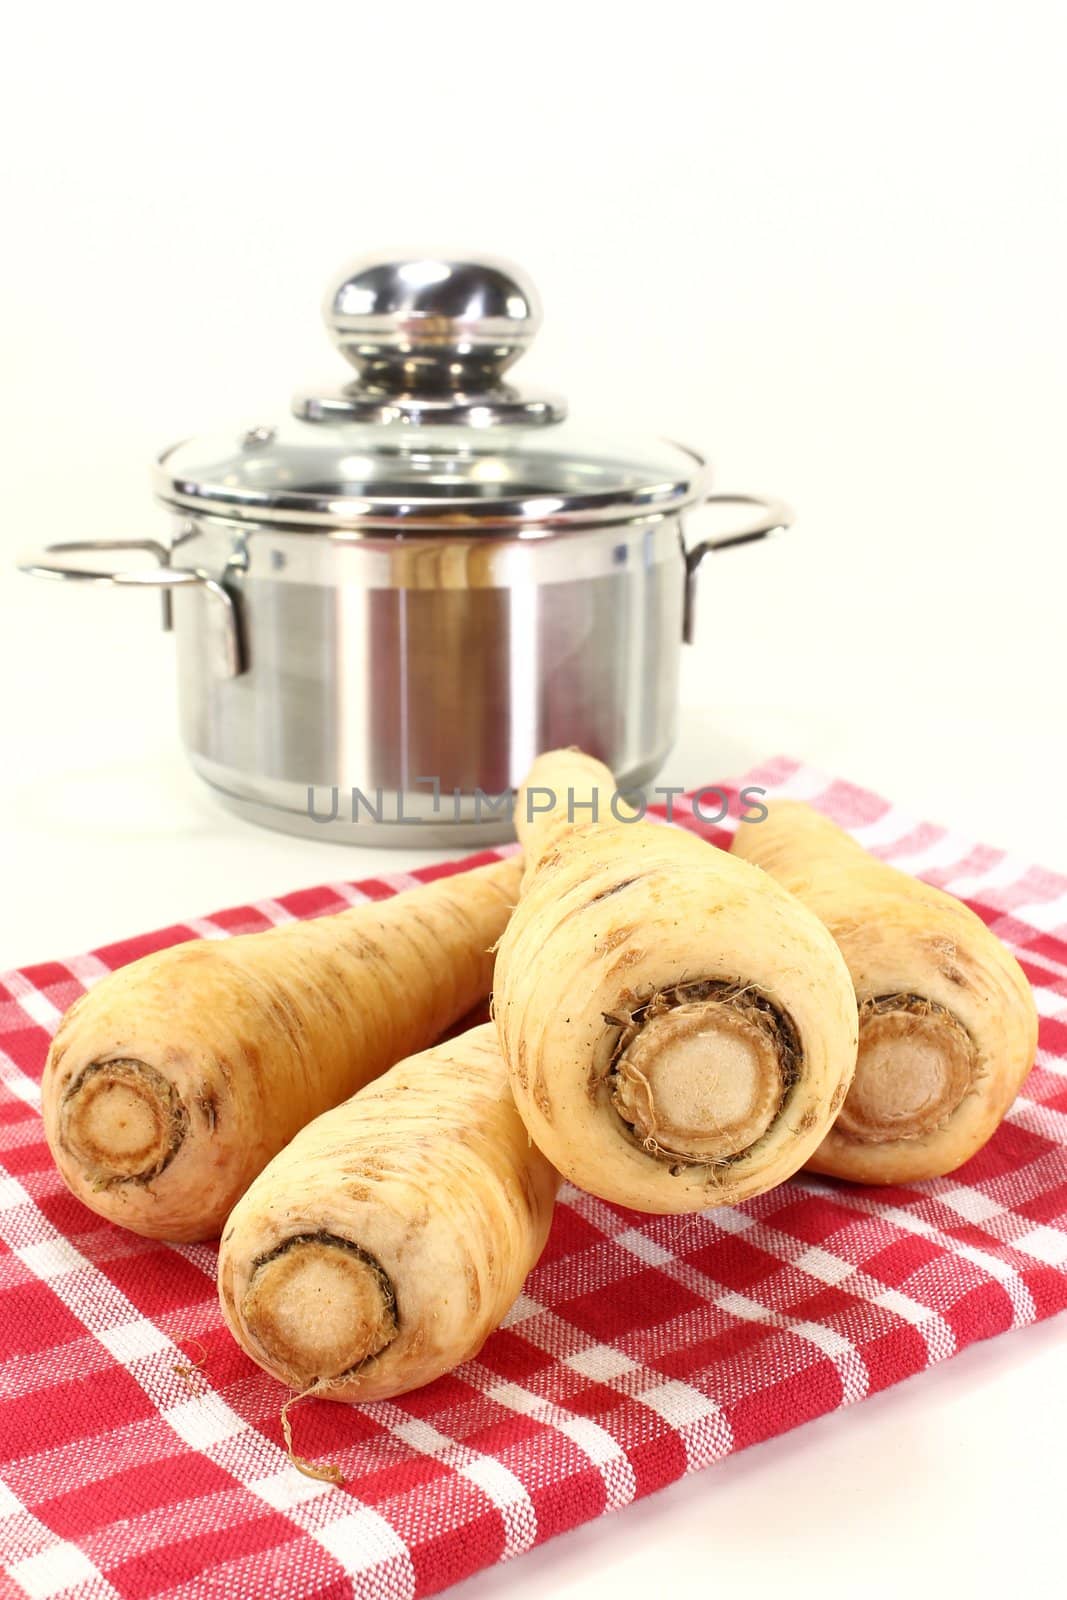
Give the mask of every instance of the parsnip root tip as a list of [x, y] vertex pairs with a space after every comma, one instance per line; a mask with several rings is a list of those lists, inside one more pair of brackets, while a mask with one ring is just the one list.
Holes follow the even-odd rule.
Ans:
[[837, 1121], [836, 1130], [859, 1143], [920, 1139], [941, 1129], [958, 1108], [973, 1085], [977, 1063], [973, 1040], [948, 1009], [913, 995], [892, 995], [865, 1002], [860, 1011], [859, 1050], [856, 1074]]
[[292, 1428], [288, 1413], [293, 1406], [303, 1399], [313, 1396], [321, 1386], [317, 1383], [302, 1391], [291, 1394], [281, 1409], [280, 1419], [286, 1455], [291, 1465], [304, 1476], [317, 1481], [327, 1482], [339, 1487], [344, 1486], [345, 1480], [341, 1467], [335, 1463], [314, 1463], [294, 1452]]
[[635, 1014], [621, 1033], [610, 1072], [612, 1098], [619, 1116], [646, 1151], [671, 1164], [714, 1164], [731, 1161], [746, 1153], [775, 1123], [798, 1072], [799, 1052], [794, 1029], [767, 1000], [737, 986], [708, 982], [661, 993]]
[[[186, 1361], [178, 1362], [173, 1364], [173, 1371], [181, 1378], [187, 1382], [197, 1376], [203, 1376], [203, 1369], [206, 1365], [208, 1353], [203, 1341], [188, 1335], [183, 1342], [187, 1344], [196, 1344], [201, 1352], [197, 1358], [188, 1357]], [[180, 1342], [178, 1347], [181, 1354], [188, 1356], [188, 1352], [182, 1349]]]
[[143, 1061], [121, 1058], [94, 1062], [78, 1075], [63, 1097], [59, 1111], [59, 1142], [101, 1188], [122, 1183], [148, 1183], [162, 1172], [178, 1152], [188, 1129], [188, 1112], [174, 1087], [163, 1075]]
[[391, 1282], [377, 1261], [352, 1242], [328, 1233], [298, 1235], [288, 1239], [257, 1262], [241, 1306], [241, 1319], [274, 1368], [289, 1375], [289, 1380], [302, 1388], [348, 1376], [388, 1347], [398, 1332], [395, 1294]]

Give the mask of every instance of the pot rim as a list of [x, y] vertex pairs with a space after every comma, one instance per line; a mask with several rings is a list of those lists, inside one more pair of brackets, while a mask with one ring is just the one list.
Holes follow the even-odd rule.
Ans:
[[706, 458], [690, 446], [672, 440], [668, 442], [691, 459], [697, 470], [687, 479], [584, 494], [522, 496], [488, 499], [460, 496], [444, 501], [427, 497], [363, 497], [318, 495], [305, 492], [256, 491], [247, 485], [208, 484], [178, 475], [168, 468], [168, 460], [189, 440], [178, 441], [157, 457], [152, 483], [157, 499], [172, 509], [243, 522], [281, 524], [293, 531], [309, 531], [344, 537], [363, 530], [390, 533], [399, 538], [414, 530], [446, 537], [456, 533], [483, 533], [529, 539], [574, 529], [621, 525], [659, 515], [673, 515], [705, 498], [711, 473]]

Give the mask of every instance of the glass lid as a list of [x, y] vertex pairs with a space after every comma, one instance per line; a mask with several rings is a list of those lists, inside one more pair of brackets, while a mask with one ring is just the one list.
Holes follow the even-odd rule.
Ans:
[[629, 520], [677, 510], [702, 494], [705, 464], [693, 451], [667, 441], [593, 436], [566, 420], [566, 406], [557, 396], [528, 396], [504, 381], [504, 373], [529, 344], [541, 322], [536, 293], [520, 271], [499, 261], [427, 259], [361, 261], [344, 273], [326, 299], [325, 317], [335, 342], [357, 371], [357, 379], [331, 391], [298, 392], [291, 418], [234, 434], [192, 439], [165, 451], [156, 464], [155, 490], [164, 503], [203, 513], [313, 527], [508, 531], [531, 536], [542, 529]]

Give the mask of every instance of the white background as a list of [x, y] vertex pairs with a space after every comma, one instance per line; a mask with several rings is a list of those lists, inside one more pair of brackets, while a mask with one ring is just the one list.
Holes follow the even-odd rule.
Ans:
[[[1055, 3], [580, 5], [201, 5], [24, 7], [8, 27], [0, 75], [6, 238], [0, 260], [4, 512], [0, 530], [0, 679], [4, 687], [0, 829], [0, 967], [40, 959], [241, 900], [372, 869], [372, 856], [268, 834], [227, 819], [185, 769], [174, 736], [173, 641], [160, 635], [152, 596], [36, 585], [11, 575], [16, 551], [54, 538], [158, 535], [166, 526], [146, 487], [153, 452], [180, 436], [278, 415], [298, 381], [339, 372], [317, 317], [322, 288], [347, 257], [378, 247], [463, 247], [517, 258], [540, 285], [547, 319], [525, 376], [568, 393], [576, 418], [684, 437], [713, 455], [722, 487], [779, 491], [801, 511], [794, 534], [714, 560], [702, 572], [697, 644], [685, 658], [683, 734], [664, 779], [690, 785], [724, 776], [781, 749], [878, 788], [916, 812], [1067, 871], [1063, 809], [1067, 578], [1063, 469], [1067, 390], [1064, 19]], [[470, 1586], [471, 1595], [633, 1594], [695, 1582], [824, 1597], [1025, 1587], [1058, 1553], [1067, 1411], [1062, 1325], [1005, 1339], [851, 1412], [764, 1447]]]

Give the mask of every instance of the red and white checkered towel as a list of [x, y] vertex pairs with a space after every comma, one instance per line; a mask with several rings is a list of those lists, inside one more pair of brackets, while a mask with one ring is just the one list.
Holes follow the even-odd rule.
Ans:
[[[863, 1190], [806, 1175], [741, 1207], [690, 1217], [640, 1217], [565, 1188], [545, 1255], [507, 1321], [474, 1361], [419, 1393], [362, 1407], [304, 1400], [292, 1415], [301, 1454], [340, 1463], [348, 1481], [341, 1490], [298, 1475], [279, 1446], [279, 1409], [286, 1391], [251, 1364], [223, 1329], [215, 1297], [215, 1247], [158, 1245], [105, 1224], [68, 1195], [50, 1163], [38, 1114], [39, 1080], [49, 1037], [64, 1010], [101, 974], [190, 935], [222, 937], [380, 897], [453, 868], [308, 890], [0, 978], [0, 1565], [0, 1593], [85, 1600], [188, 1600], [214, 1593], [293, 1599], [427, 1595], [738, 1450], [880, 1390], [990, 1335], [1047, 1317], [1067, 1306], [1067, 880], [903, 815], [875, 796], [779, 759], [743, 780], [810, 800], [880, 855], [964, 898], [1017, 953], [1036, 991], [1041, 1020], [1039, 1059], [1008, 1119], [988, 1148], [954, 1177], [910, 1188]], [[679, 820], [721, 843], [730, 829], [701, 826], [682, 801]]]

